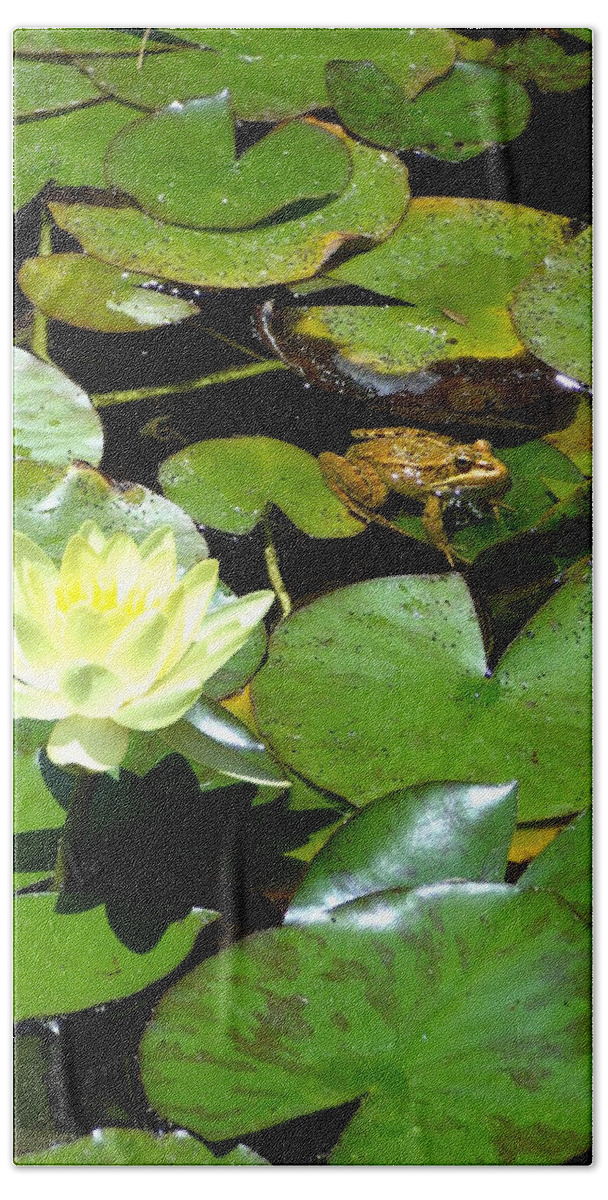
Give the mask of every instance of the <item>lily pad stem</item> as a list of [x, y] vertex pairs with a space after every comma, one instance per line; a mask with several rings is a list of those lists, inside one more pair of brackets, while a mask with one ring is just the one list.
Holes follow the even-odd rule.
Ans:
[[166, 396], [187, 393], [213, 385], [227, 383], [271, 371], [291, 369], [285, 364], [276, 360], [263, 360], [263, 361], [230, 368], [193, 380], [180, 382], [154, 387], [145, 387], [121, 391], [94, 394], [91, 398], [96, 407], [104, 407], [138, 400], [161, 398]]
[[263, 525], [266, 543], [264, 552], [269, 580], [276, 594], [281, 606], [283, 618], [291, 614], [292, 606], [291, 601], [280, 572], [279, 564], [273, 539], [269, 513], [271, 507], [267, 505], [262, 514], [261, 520]]

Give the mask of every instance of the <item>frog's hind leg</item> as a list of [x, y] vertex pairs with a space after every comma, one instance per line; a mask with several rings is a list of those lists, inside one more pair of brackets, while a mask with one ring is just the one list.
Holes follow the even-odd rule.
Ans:
[[390, 490], [367, 462], [363, 471], [347, 459], [329, 452], [324, 452], [317, 458], [326, 482], [334, 493], [351, 513], [367, 524], [376, 523], [403, 537], [411, 539], [411, 535], [394, 524], [375, 510], [387, 500]]
[[347, 508], [368, 522], [376, 515], [368, 511], [381, 507], [388, 497], [389, 489], [370, 465], [366, 463], [364, 471], [345, 457], [328, 452], [319, 454], [318, 462], [326, 482]]
[[432, 544], [439, 550], [444, 553], [450, 565], [454, 567], [454, 555], [446, 534], [443, 522], [443, 509], [441, 497], [432, 494], [427, 499], [422, 516], [422, 525]]

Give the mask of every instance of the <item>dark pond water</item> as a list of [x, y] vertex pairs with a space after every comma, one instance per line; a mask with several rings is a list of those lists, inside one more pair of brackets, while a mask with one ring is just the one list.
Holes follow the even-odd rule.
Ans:
[[[137, 481], [155, 489], [158, 462], [184, 445], [201, 439], [242, 434], [262, 434], [293, 442], [314, 454], [348, 445], [351, 427], [379, 425], [377, 410], [343, 400], [284, 371], [198, 391], [104, 409], [105, 451], [101, 468], [114, 479]], [[137, 997], [68, 1017], [49, 1026], [30, 1021], [22, 1026], [19, 1102], [26, 1126], [52, 1129], [56, 1138], [74, 1137], [104, 1123], [159, 1128], [163, 1125], [147, 1105], [137, 1074], [136, 1050], [156, 1000], [167, 984], [163, 982]], [[570, 93], [542, 93], [530, 86], [533, 115], [525, 132], [511, 144], [493, 149], [463, 164], [441, 163], [413, 152], [401, 155], [409, 170], [413, 196], [444, 195], [505, 200], [559, 213], [585, 225], [591, 218], [590, 160], [591, 99], [586, 88]], [[193, 296], [193, 289], [181, 288], [179, 294], [197, 299], [201, 314], [180, 326], [134, 335], [100, 335], [51, 322], [49, 344], [52, 360], [90, 394], [190, 380], [249, 361], [246, 355], [205, 332], [208, 327], [258, 354], [262, 351], [254, 329], [254, 310], [268, 296], [293, 303], [293, 296], [284, 288]], [[313, 542], [276, 513], [273, 532], [285, 582], [296, 603], [338, 585], [376, 576], [443, 569], [443, 558], [434, 550], [373, 526], [357, 538]], [[497, 611], [506, 591], [521, 602], [502, 606], [496, 654], [510, 639], [553, 581], [553, 547], [535, 544], [529, 556], [522, 545], [485, 563], [482, 576], [474, 568], [469, 581], [481, 604]], [[273, 1163], [312, 1164], [322, 1163], [356, 1106], [352, 1105], [292, 1122], [246, 1140]], [[223, 579], [238, 592], [267, 586], [261, 530], [240, 538], [205, 530], [212, 554], [220, 559]], [[237, 899], [230, 937], [280, 922], [280, 911], [267, 900], [252, 895], [246, 904]], [[19, 214], [16, 237], [16, 265], [36, 251], [41, 205], [35, 200]], [[191, 955], [175, 977], [214, 951], [227, 934], [225, 921], [204, 931]], [[41, 1059], [47, 1075], [48, 1103], [27, 1092], [28, 1061]], [[585, 553], [588, 531], [584, 522], [570, 529], [570, 557]], [[240, 125], [240, 148], [244, 150], [267, 131], [267, 125]], [[53, 233], [54, 250], [79, 249], [69, 237], [58, 230]], [[483, 34], [501, 42], [512, 40], [515, 30], [487, 30]], [[28, 304], [17, 288], [16, 316], [23, 318]], [[565, 49], [580, 49], [580, 43], [563, 39]], [[571, 1162], [586, 1163], [590, 1157], [584, 1154]], [[204, 839], [205, 827], [191, 833]]]

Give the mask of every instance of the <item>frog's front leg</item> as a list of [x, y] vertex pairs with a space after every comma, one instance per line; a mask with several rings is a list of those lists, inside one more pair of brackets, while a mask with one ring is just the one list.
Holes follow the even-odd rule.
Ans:
[[346, 458], [330, 452], [324, 452], [318, 456], [319, 465], [327, 483], [347, 508], [368, 521], [373, 518], [369, 512], [381, 507], [388, 497], [389, 489], [371, 465], [367, 463], [363, 466], [353, 463]]
[[426, 501], [422, 517], [423, 527], [429, 538], [435, 547], [446, 555], [450, 566], [454, 567], [454, 558], [452, 549], [447, 538], [443, 522], [443, 509], [442, 498], [432, 493]]

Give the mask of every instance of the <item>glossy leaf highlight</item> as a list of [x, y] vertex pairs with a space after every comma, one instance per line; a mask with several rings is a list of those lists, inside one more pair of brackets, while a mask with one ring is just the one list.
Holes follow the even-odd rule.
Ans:
[[106, 333], [137, 332], [179, 322], [199, 312], [194, 303], [155, 291], [149, 284], [154, 282], [81, 254], [66, 253], [27, 259], [19, 271], [19, 284], [23, 292], [39, 311], [51, 318], [79, 328]]

